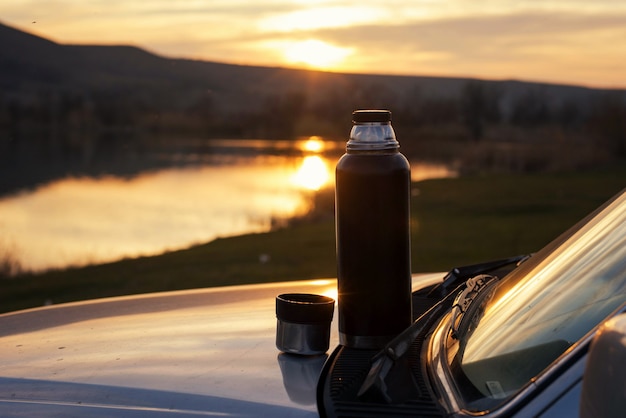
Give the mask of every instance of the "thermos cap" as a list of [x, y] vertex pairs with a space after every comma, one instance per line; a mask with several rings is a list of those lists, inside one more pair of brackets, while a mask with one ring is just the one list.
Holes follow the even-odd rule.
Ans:
[[282, 352], [301, 355], [316, 355], [325, 353], [329, 349], [330, 333], [330, 327], [333, 315], [335, 302], [333, 298], [321, 295], [292, 293], [290, 294], [282, 294], [276, 297], [276, 314], [277, 318], [276, 347]]
[[328, 323], [332, 320], [334, 309], [334, 299], [323, 295], [293, 293], [291, 294], [282, 294], [276, 297], [276, 315], [278, 319], [287, 322], [304, 324], [321, 323]]
[[399, 144], [396, 139], [394, 130], [391, 125], [391, 112], [388, 110], [369, 109], [367, 110], [357, 110], [352, 113], [353, 125], [346, 148], [348, 152], [365, 152], [369, 153], [379, 151], [398, 150]]
[[387, 110], [369, 109], [367, 110], [357, 110], [352, 113], [352, 119], [353, 123], [386, 123], [391, 122], [391, 111]]

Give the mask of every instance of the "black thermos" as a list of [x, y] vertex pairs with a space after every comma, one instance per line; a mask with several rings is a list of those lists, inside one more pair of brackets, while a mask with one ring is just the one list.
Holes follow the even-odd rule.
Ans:
[[353, 113], [353, 124], [346, 150], [336, 166], [336, 234], [338, 278], [338, 308], [340, 344], [354, 348], [373, 349], [382, 348], [388, 342], [412, 323], [410, 241], [410, 169], [408, 161], [400, 152], [391, 123], [391, 112], [386, 110], [358, 110]]

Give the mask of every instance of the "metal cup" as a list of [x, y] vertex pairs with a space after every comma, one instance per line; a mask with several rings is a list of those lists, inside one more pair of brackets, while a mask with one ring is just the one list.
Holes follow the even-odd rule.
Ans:
[[303, 294], [294, 293], [290, 294], [282, 294], [276, 297], [276, 309], [277, 323], [276, 346], [281, 352], [303, 355], [317, 355], [325, 353], [329, 349], [330, 333], [330, 326], [334, 311], [334, 299], [326, 296], [311, 294]]

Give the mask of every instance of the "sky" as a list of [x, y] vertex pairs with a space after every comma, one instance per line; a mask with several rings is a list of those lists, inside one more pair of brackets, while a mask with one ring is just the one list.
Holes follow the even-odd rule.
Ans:
[[514, 79], [589, 86], [626, 88], [626, 0], [546, 0], [524, 1], [502, 0], [358, 0], [141, 0], [2, 0], [0, 7], [1, 22], [61, 43], [82, 44], [121, 44], [138, 46], [163, 56], [206, 60], [238, 64], [304, 68], [338, 72], [465, 77], [488, 79]]

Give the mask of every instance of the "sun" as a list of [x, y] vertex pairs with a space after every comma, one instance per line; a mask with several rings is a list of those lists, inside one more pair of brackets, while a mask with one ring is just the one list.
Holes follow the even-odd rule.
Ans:
[[297, 41], [289, 44], [285, 47], [284, 54], [286, 61], [292, 64], [303, 64], [309, 67], [320, 69], [328, 69], [336, 66], [352, 53], [352, 48], [339, 47], [316, 39], [308, 39], [310, 40]]

